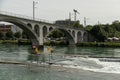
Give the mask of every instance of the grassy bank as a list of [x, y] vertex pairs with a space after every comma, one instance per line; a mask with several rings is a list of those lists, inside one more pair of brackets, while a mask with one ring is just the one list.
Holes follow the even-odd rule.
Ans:
[[120, 47], [120, 43], [114, 42], [85, 42], [76, 44], [78, 46], [82, 46], [95, 47]]

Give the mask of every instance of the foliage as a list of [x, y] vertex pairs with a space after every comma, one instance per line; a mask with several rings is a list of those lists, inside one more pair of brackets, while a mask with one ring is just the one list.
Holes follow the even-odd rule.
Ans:
[[77, 21], [71, 26], [74, 28], [83, 28], [83, 24], [82, 26], [79, 21]]
[[91, 33], [94, 37], [98, 39], [98, 41], [102, 42], [106, 40], [107, 38], [112, 37], [116, 37], [120, 38], [120, 22], [116, 20], [117, 21], [115, 21], [111, 24], [106, 24], [102, 25], [104, 24], [96, 25], [93, 26], [91, 25], [86, 26], [85, 29], [86, 30]]
[[102, 27], [104, 26], [96, 25], [91, 29], [90, 33], [91, 31], [91, 34], [95, 36], [99, 41], [103, 42], [107, 37], [107, 35], [104, 29]]
[[28, 39], [28, 36], [25, 32], [24, 30], [22, 33], [22, 38]]
[[64, 37], [64, 33], [59, 30], [54, 30], [53, 32], [49, 34], [49, 37], [57, 38]]
[[19, 31], [15, 33], [14, 36], [14, 37], [19, 38], [22, 36], [22, 33]]
[[4, 34], [1, 30], [0, 32], [0, 39], [3, 39], [4, 35]]
[[94, 26], [89, 25], [85, 27], [85, 30], [90, 31], [93, 27]]
[[13, 35], [14, 36], [12, 31], [8, 31], [6, 34], [7, 39], [13, 39]]

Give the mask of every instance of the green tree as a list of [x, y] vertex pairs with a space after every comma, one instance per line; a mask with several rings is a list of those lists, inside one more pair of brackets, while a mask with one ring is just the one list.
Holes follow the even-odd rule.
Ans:
[[55, 38], [64, 37], [64, 33], [59, 30], [54, 30], [53, 32], [49, 34], [49, 36]]
[[108, 37], [114, 37], [116, 29], [114, 28], [110, 25], [105, 25], [104, 29], [108, 35]]
[[22, 35], [23, 34], [19, 31], [15, 33], [14, 36], [16, 38], [20, 38]]
[[28, 36], [25, 32], [24, 30], [22, 33], [22, 38], [27, 39], [28, 39]]
[[12, 31], [8, 31], [6, 34], [7, 39], [13, 39], [13, 32]]
[[83, 28], [83, 24], [82, 26], [79, 21], [77, 21], [71, 26], [74, 28]]
[[0, 39], [3, 39], [4, 35], [4, 34], [1, 30], [0, 32]]
[[117, 30], [118, 31], [120, 31], [120, 22], [117, 20], [113, 22], [111, 26]]
[[90, 33], [93, 35], [101, 42], [105, 41], [107, 37], [107, 34], [103, 28], [103, 26], [101, 25], [96, 25], [91, 29]]
[[93, 27], [94, 26], [89, 25], [85, 27], [85, 30], [90, 31]]

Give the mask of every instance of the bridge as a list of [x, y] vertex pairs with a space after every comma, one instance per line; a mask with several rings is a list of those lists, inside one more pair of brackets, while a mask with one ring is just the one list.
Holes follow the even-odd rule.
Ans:
[[38, 19], [34, 19], [34, 21], [32, 17], [31, 17], [19, 15], [11, 13], [5, 12], [0, 11], [0, 21], [3, 21], [11, 23], [19, 27], [23, 30], [24, 30], [27, 35], [30, 35], [28, 36], [32, 42], [33, 45], [43, 45], [45, 37], [50, 33], [55, 30], [59, 30], [63, 32], [64, 33], [66, 37], [69, 42], [69, 45], [75, 45], [77, 43], [83, 42], [87, 42], [91, 39], [89, 39], [90, 36], [87, 31], [86, 31], [82, 29], [75, 29], [68, 26], [57, 25], [53, 23], [55, 22], [49, 22], [44, 20]]

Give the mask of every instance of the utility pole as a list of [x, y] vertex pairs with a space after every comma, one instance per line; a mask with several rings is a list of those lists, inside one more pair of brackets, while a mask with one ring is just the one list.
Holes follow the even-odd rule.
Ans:
[[71, 13], [69, 11], [69, 19], [71, 22]]
[[76, 21], [76, 16], [77, 10], [74, 9], [73, 12], [74, 10], [74, 21]]
[[86, 27], [86, 17], [84, 17], [84, 27]]
[[34, 1], [33, 2], [33, 20], [35, 20], [35, 7], [36, 9], [35, 5], [38, 3]]
[[80, 14], [77, 10], [73, 9], [74, 13], [74, 21], [78, 20], [75, 18], [77, 18], [77, 14]]
[[98, 25], [100, 25], [100, 21], [98, 21]]
[[71, 13], [69, 11], [69, 25], [71, 25]]

